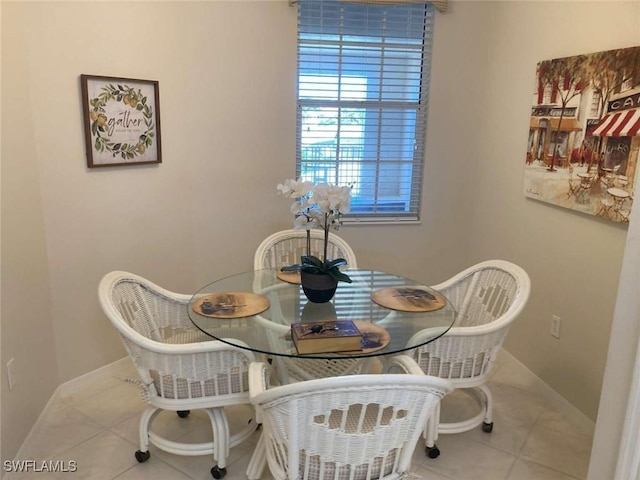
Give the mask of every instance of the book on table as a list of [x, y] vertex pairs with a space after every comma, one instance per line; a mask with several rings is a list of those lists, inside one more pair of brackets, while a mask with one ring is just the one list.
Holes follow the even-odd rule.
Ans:
[[350, 351], [357, 351], [362, 349], [362, 334], [352, 320], [329, 320], [307, 323], [295, 323], [291, 325], [291, 337], [299, 354], [322, 353], [326, 353]]

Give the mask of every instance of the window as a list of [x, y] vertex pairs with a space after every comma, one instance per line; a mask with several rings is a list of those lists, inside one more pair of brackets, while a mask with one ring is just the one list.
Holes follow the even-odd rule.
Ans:
[[589, 116], [592, 118], [600, 118], [599, 111], [600, 113], [601, 96], [600, 92], [593, 92], [590, 111]]
[[307, 180], [353, 186], [352, 211], [345, 221], [409, 221], [418, 219], [421, 195], [433, 16], [433, 6], [422, 4], [392, 5], [374, 5], [354, 4], [337, 0], [299, 0], [298, 5], [298, 101], [297, 124], [297, 174]]
[[544, 86], [543, 100], [542, 104], [547, 105], [551, 105], [549, 104], [556, 103], [552, 100], [553, 94], [553, 89], [551, 85], [547, 84]]

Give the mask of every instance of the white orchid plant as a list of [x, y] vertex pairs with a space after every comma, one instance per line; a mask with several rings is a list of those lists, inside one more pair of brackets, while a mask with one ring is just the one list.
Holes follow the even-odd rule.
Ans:
[[[307, 231], [307, 254], [303, 256], [300, 264], [283, 267], [282, 271], [294, 271], [298, 270], [316, 274], [325, 273], [330, 275], [337, 280], [351, 283], [350, 277], [339, 270], [339, 266], [347, 265], [345, 258], [327, 259], [329, 229], [338, 229], [342, 223], [342, 215], [350, 211], [351, 199], [351, 186], [340, 186], [324, 183], [314, 184], [308, 181], [289, 179], [277, 186], [280, 193], [287, 198], [294, 199], [291, 210], [294, 215], [294, 229]], [[324, 230], [323, 259], [311, 255], [310, 230], [314, 228], [320, 228]]]

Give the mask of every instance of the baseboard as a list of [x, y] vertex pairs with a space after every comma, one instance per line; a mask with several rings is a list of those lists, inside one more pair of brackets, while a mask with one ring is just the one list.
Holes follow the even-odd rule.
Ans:
[[[56, 404], [60, 397], [59, 393], [60, 385], [53, 393], [32, 427], [19, 448], [13, 460], [22, 460], [28, 458], [28, 453], [24, 451], [25, 445], [29, 444], [30, 440], [37, 428], [50, 411]], [[10, 480], [14, 478], [18, 478], [22, 473], [12, 472], [4, 472], [4, 475], [1, 476], [2, 480]]]
[[[37, 430], [43, 420], [60, 399], [71, 395], [79, 391], [90, 383], [113, 377], [116, 373], [121, 371], [122, 364], [130, 361], [128, 356], [109, 364], [99, 368], [62, 384], [58, 386], [51, 396], [24, 440], [14, 458], [14, 460], [25, 459], [28, 452], [24, 451], [26, 445], [28, 445], [34, 432]], [[4, 474], [0, 476], [4, 480], [10, 480], [17, 477], [19, 474], [12, 472], [3, 472]]]
[[116, 372], [120, 372], [123, 364], [130, 362], [129, 356], [127, 356], [114, 362], [75, 378], [62, 384], [58, 387], [59, 395], [62, 398], [75, 394], [89, 384], [97, 381], [104, 380], [114, 376]]
[[503, 348], [501, 354], [509, 358], [509, 361], [516, 364], [530, 372], [535, 379], [537, 388], [539, 388], [546, 399], [564, 415], [568, 418], [580, 424], [591, 427], [592, 434], [595, 429], [595, 422], [588, 417], [581, 411], [540, 378], [515, 357]]

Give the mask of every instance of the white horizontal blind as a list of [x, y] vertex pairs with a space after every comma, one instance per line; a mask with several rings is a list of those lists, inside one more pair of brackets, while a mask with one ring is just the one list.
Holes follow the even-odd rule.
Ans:
[[345, 220], [363, 221], [418, 220], [420, 206], [432, 34], [433, 6], [424, 4], [392, 5], [370, 5], [347, 3], [337, 0], [299, 0], [298, 4], [298, 75], [297, 174], [307, 180], [345, 185], [353, 184], [352, 212]]
[[448, 8], [448, 0], [341, 0], [341, 1], [354, 3], [377, 4], [396, 4], [419, 3], [432, 3], [438, 12], [443, 13], [447, 12]]

